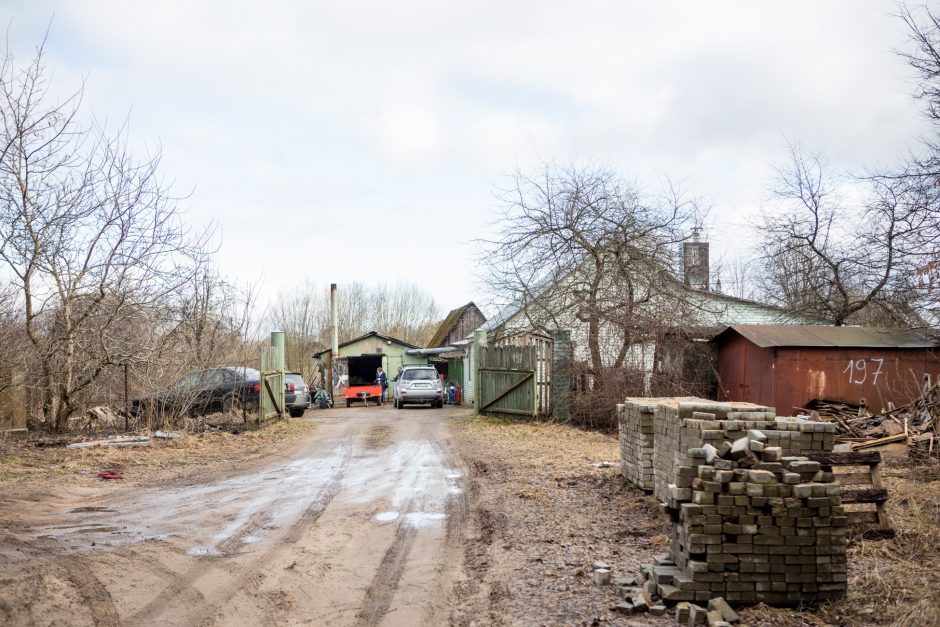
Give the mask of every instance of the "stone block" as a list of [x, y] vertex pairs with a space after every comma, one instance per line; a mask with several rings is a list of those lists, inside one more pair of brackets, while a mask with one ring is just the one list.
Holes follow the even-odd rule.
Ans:
[[767, 484], [776, 483], [776, 478], [773, 472], [765, 470], [748, 470], [747, 480], [749, 483], [762, 484]]
[[710, 600], [707, 607], [708, 611], [717, 611], [721, 615], [721, 619], [730, 623], [739, 620], [738, 616], [722, 596]]
[[750, 429], [747, 433], [747, 438], [754, 441], [758, 441], [762, 443], [766, 443], [768, 439], [766, 434], [759, 430], [755, 429]]

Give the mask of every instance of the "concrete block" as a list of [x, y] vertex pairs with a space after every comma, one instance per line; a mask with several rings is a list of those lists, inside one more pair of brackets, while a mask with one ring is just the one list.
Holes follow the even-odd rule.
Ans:
[[707, 607], [708, 611], [717, 611], [720, 613], [722, 620], [730, 623], [739, 620], [738, 616], [722, 596], [710, 600]]

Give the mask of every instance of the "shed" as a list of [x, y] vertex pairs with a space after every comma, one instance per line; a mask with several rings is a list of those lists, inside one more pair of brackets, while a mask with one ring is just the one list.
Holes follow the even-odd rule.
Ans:
[[838, 401], [855, 405], [864, 403], [876, 412], [886, 407], [889, 402], [899, 405], [909, 402], [920, 395], [926, 377], [940, 377], [940, 342], [923, 331], [885, 328], [784, 325], [734, 325], [726, 328], [713, 339], [718, 353], [718, 400], [748, 402], [775, 407], [779, 415], [790, 415], [814, 400]]
[[[394, 385], [392, 381], [401, 365], [428, 365], [427, 355], [414, 355], [406, 352], [419, 347], [395, 338], [373, 331], [361, 336], [340, 344], [338, 354], [334, 362], [334, 388], [339, 386], [341, 377], [346, 376], [348, 381], [357, 374], [348, 370], [351, 357], [357, 362], [361, 362], [363, 368], [373, 375], [376, 367], [382, 367], [389, 379], [390, 393]], [[314, 354], [314, 358], [325, 364], [332, 352], [331, 348]], [[367, 372], [359, 378], [369, 378]]]
[[451, 311], [442, 322], [428, 344], [430, 348], [453, 346], [453, 343], [466, 339], [477, 329], [486, 322], [486, 318], [472, 301], [465, 305]]

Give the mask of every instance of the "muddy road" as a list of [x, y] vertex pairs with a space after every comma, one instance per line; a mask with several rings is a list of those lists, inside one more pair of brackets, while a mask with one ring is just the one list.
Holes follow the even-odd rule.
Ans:
[[319, 424], [311, 436], [236, 473], [192, 479], [183, 484], [129, 488], [102, 483], [101, 488], [61, 488], [35, 502], [8, 499], [0, 514], [6, 523], [0, 533], [0, 622], [7, 624], [130, 625], [273, 625], [277, 624], [408, 625], [450, 623], [452, 589], [459, 579], [467, 504], [463, 490], [466, 472], [452, 447], [447, 420], [454, 410], [414, 408], [399, 411], [389, 405], [308, 413]]

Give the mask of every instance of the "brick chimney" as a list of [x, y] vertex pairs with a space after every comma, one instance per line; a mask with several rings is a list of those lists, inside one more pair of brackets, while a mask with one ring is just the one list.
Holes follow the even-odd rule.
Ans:
[[700, 227], [694, 227], [692, 233], [691, 241], [682, 243], [683, 281], [685, 285], [694, 289], [709, 291], [709, 243], [701, 239], [701, 231]]

